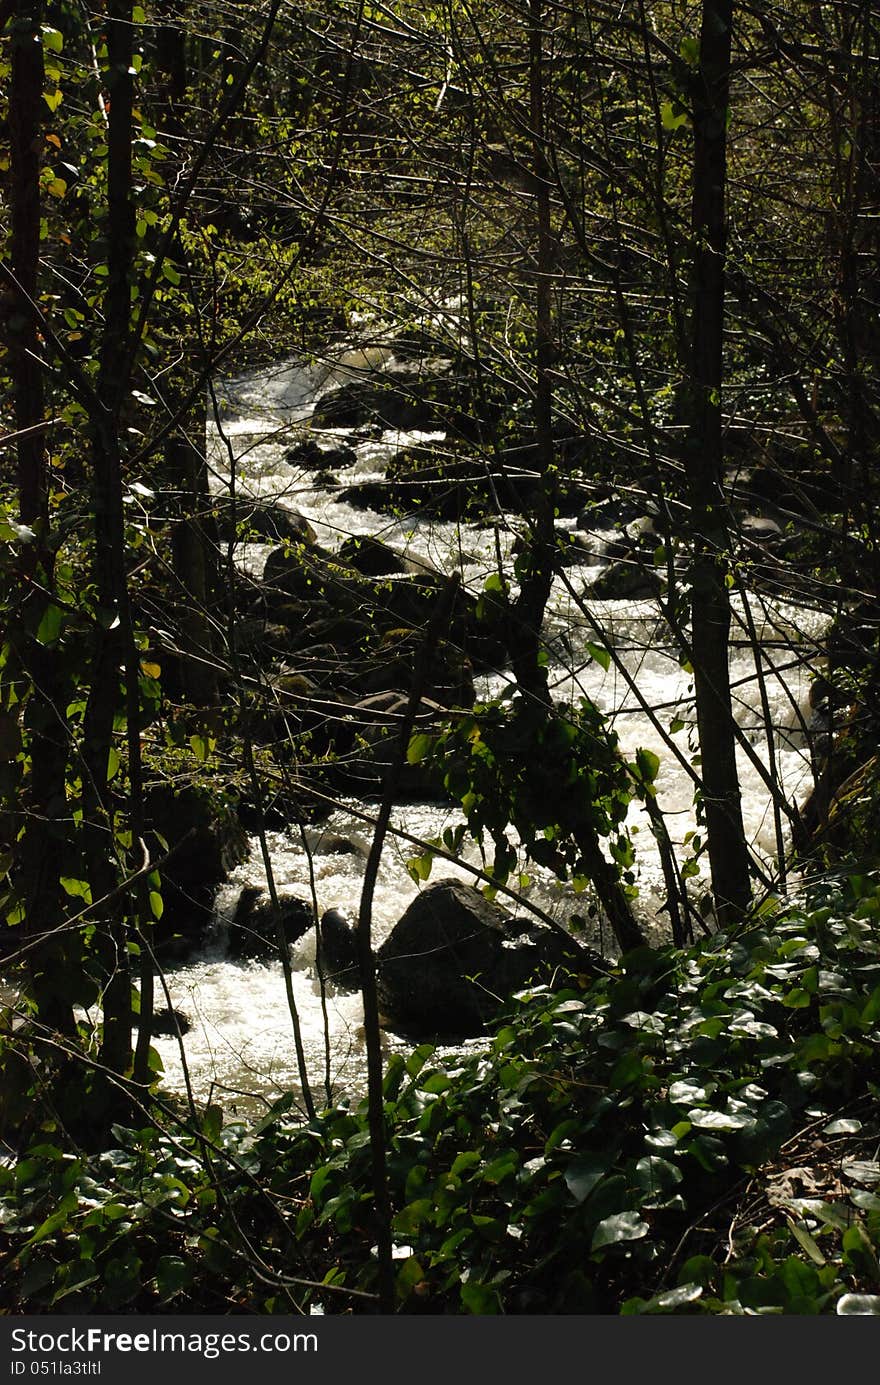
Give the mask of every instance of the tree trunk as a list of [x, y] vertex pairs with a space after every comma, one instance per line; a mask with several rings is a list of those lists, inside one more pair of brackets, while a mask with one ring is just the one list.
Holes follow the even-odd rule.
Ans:
[[[27, 935], [48, 934], [64, 921], [64, 907], [60, 879], [66, 814], [65, 777], [68, 744], [62, 713], [68, 699], [56, 653], [35, 637], [54, 590], [54, 554], [50, 543], [43, 378], [36, 324], [29, 304], [37, 302], [40, 247], [40, 178], [44, 76], [43, 51], [39, 39], [44, 7], [40, 0], [21, 0], [13, 7], [9, 115], [11, 246], [11, 268], [19, 289], [12, 289], [4, 317], [13, 388], [20, 521], [34, 531], [34, 539], [20, 548], [25, 593], [20, 618], [10, 622], [9, 635], [28, 687], [26, 720], [31, 775], [21, 802], [24, 829], [19, 843], [17, 880]], [[76, 939], [62, 934], [29, 953], [30, 983], [42, 1022], [69, 1034], [76, 1030], [71, 1005], [70, 968], [77, 950]]]
[[749, 858], [742, 818], [728, 660], [729, 617], [727, 508], [723, 493], [722, 383], [725, 282], [727, 129], [733, 0], [703, 0], [699, 68], [694, 84], [694, 152], [692, 218], [694, 255], [689, 408], [686, 467], [694, 548], [692, 579], [692, 657], [703, 782], [703, 796], [708, 848], [717, 916], [721, 925], [743, 912], [750, 902]]
[[[114, 718], [119, 708], [122, 672], [127, 663], [129, 724], [137, 684], [137, 661], [131, 657], [130, 619], [125, 558], [120, 441], [120, 417], [127, 387], [131, 305], [130, 287], [134, 237], [131, 152], [133, 131], [132, 34], [131, 5], [112, 2], [108, 7], [107, 37], [108, 131], [107, 284], [97, 392], [102, 408], [102, 416], [92, 419], [95, 522], [95, 574], [102, 629], [98, 637], [85, 720], [84, 818], [87, 825], [90, 882], [95, 902], [112, 892], [117, 882], [117, 845], [114, 829], [114, 796], [108, 782], [108, 762], [113, 740]], [[126, 1072], [131, 1060], [131, 985], [124, 898], [106, 911], [102, 948], [106, 977], [103, 996], [104, 1023], [101, 1059], [113, 1071]], [[129, 725], [129, 747], [139, 756], [138, 727]], [[128, 766], [134, 784], [138, 764]]]

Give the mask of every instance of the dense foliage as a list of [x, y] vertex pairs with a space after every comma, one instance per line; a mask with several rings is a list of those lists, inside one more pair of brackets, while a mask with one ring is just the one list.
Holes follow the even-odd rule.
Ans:
[[[384, 1087], [398, 1308], [415, 1312], [794, 1313], [880, 1311], [880, 1164], [876, 1161], [880, 1023], [880, 954], [876, 938], [880, 888], [873, 877], [824, 884], [810, 905], [782, 907], [773, 899], [736, 936], [716, 936], [690, 949], [636, 950], [592, 985], [570, 975], [558, 989], [523, 992], [480, 1054], [442, 1061], [429, 1044], [389, 1061]], [[329, 1313], [367, 1306], [377, 1287], [366, 1105], [332, 1107], [311, 1123], [292, 1116], [284, 1100], [257, 1125], [226, 1119], [217, 1107], [186, 1113], [159, 1104], [142, 1127], [115, 1127], [107, 1149], [71, 1149], [61, 1123], [45, 1119], [15, 1167], [2, 1172], [2, 1216], [7, 1255], [5, 1302], [11, 1309], [301, 1312], [318, 1303]]]

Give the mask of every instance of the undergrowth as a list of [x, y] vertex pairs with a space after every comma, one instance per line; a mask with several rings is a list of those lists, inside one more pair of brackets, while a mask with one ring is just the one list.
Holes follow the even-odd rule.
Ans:
[[[565, 976], [560, 986], [521, 993], [480, 1054], [442, 1060], [428, 1044], [386, 1065], [385, 1104], [399, 1311], [435, 1313], [880, 1313], [880, 1131], [876, 1106], [880, 1069], [880, 885], [872, 875], [823, 884], [802, 907], [768, 901], [742, 932], [708, 938], [687, 949], [635, 950], [599, 980]], [[217, 1106], [184, 1117], [154, 1095], [141, 1128], [113, 1127], [113, 1149], [79, 1148], [48, 1110], [34, 1145], [0, 1171], [4, 1304], [8, 1311], [369, 1312], [377, 1279], [366, 1109], [340, 1105], [307, 1124], [285, 1098], [260, 1123], [226, 1122]], [[43, 1059], [24, 1066], [45, 1095], [51, 1076]]]

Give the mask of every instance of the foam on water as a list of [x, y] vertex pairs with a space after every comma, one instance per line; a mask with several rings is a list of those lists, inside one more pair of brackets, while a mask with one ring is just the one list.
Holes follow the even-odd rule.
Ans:
[[[400, 552], [447, 572], [456, 568], [475, 592], [496, 567], [499, 548], [507, 571], [517, 525], [500, 517], [498, 532], [412, 517], [401, 520], [342, 502], [339, 491], [356, 481], [380, 479], [393, 452], [416, 441], [442, 441], [442, 433], [389, 433], [362, 441], [339, 429], [312, 435], [325, 443], [356, 443], [357, 463], [341, 472], [339, 490], [317, 489], [312, 476], [286, 460], [318, 393], [388, 359], [362, 360], [354, 348], [321, 367], [299, 367], [293, 360], [224, 383], [220, 425], [236, 457], [236, 483], [244, 493], [279, 500], [307, 517], [328, 549], [352, 535], [380, 536]], [[673, 842], [681, 847], [694, 829], [693, 780], [665, 743], [670, 736], [686, 767], [696, 751], [691, 677], [682, 667], [652, 601], [585, 601], [581, 595], [592, 574], [587, 563], [554, 583], [544, 633], [552, 654], [551, 685], [555, 698], [576, 701], [585, 694], [610, 716], [627, 758], [643, 746], [661, 758], [656, 791]], [[242, 1091], [268, 1099], [298, 1087], [291, 1027], [279, 963], [231, 963], [222, 956], [222, 935], [243, 886], [266, 883], [257, 848], [221, 889], [217, 903], [218, 935], [214, 952], [168, 973], [172, 1001], [194, 1022], [185, 1042], [189, 1073], [200, 1097], [224, 1092], [227, 1105]], [[812, 782], [806, 735], [810, 675], [798, 655], [820, 631], [822, 618], [781, 602], [769, 606], [752, 597], [752, 617], [763, 645], [761, 658], [777, 773], [788, 799], [802, 799]], [[312, 881], [319, 914], [332, 907], [355, 919], [375, 807], [353, 802], [334, 813], [322, 827], [269, 834], [271, 858], [278, 890], [311, 901]], [[327, 994], [328, 1038], [311, 935], [293, 948], [294, 987], [312, 1083], [321, 1092], [329, 1042], [331, 1079], [337, 1091], [360, 1091], [364, 1079], [360, 997]], [[373, 906], [373, 941], [381, 943], [417, 891], [405, 864], [419, 850], [399, 832], [425, 841], [460, 820], [454, 810], [434, 804], [397, 807], [381, 862]], [[645, 812], [635, 803], [628, 818], [637, 848], [638, 912], [651, 938], [665, 937], [662, 874]], [[768, 763], [767, 735], [754, 656], [744, 636], [730, 657], [737, 721], [760, 764]], [[777, 848], [771, 800], [760, 770], [741, 748], [737, 754], [747, 835], [756, 854], [770, 864]], [[561, 921], [586, 912], [585, 899], [532, 865], [526, 897]], [[212, 422], [208, 424], [209, 454], [218, 486], [228, 481], [229, 450]], [[171, 1086], [182, 1086], [182, 1069], [176, 1040], [156, 1039]], [[238, 561], [258, 573], [271, 545], [249, 545], [239, 550]], [[479, 695], [497, 696], [509, 679], [502, 674], [477, 679]], [[440, 861], [431, 877], [473, 878], [464, 867]], [[607, 670], [589, 652], [588, 645], [605, 645], [614, 654]], [[461, 861], [479, 867], [479, 849], [471, 843]], [[609, 948], [613, 941], [597, 925], [596, 942]], [[402, 1044], [386, 1035], [389, 1049]]]

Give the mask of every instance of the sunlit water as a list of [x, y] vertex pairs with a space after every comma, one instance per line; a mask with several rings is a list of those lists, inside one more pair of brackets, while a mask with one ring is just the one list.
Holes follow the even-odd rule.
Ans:
[[[232, 458], [241, 493], [279, 500], [309, 518], [323, 546], [333, 548], [349, 535], [378, 535], [402, 553], [447, 572], [457, 568], [466, 584], [478, 591], [501, 557], [508, 560], [518, 521], [500, 522], [497, 532], [412, 517], [402, 521], [344, 503], [336, 491], [316, 489], [312, 475], [285, 462], [285, 451], [299, 440], [317, 395], [352, 376], [353, 354], [335, 368], [304, 369], [291, 361], [226, 382], [218, 392], [219, 408], [208, 424], [209, 455], [217, 487], [228, 482]], [[613, 718], [623, 751], [630, 756], [641, 746], [659, 755], [658, 800], [681, 861], [687, 835], [695, 829], [692, 779], [664, 742], [673, 723], [682, 723], [672, 737], [686, 767], [695, 753], [691, 682], [680, 666], [653, 601], [584, 602], [581, 593], [592, 574], [572, 567], [553, 589], [544, 632], [553, 656], [551, 681], [556, 698], [588, 696]], [[173, 1003], [187, 1014], [193, 1026], [184, 1043], [190, 1081], [198, 1098], [251, 1106], [298, 1087], [292, 1031], [279, 964], [227, 961], [223, 954], [223, 931], [244, 885], [266, 883], [256, 844], [251, 857], [218, 892], [215, 942], [201, 958], [168, 971], [167, 982]], [[811, 783], [804, 727], [809, 718], [809, 674], [797, 656], [821, 630], [820, 617], [782, 604], [764, 613], [755, 600], [753, 614], [763, 645], [762, 666], [772, 719], [776, 772], [788, 799], [802, 800]], [[374, 807], [352, 801], [302, 840], [299, 830], [269, 835], [273, 870], [279, 891], [310, 899], [313, 879], [319, 913], [331, 908], [356, 918]], [[336, 1095], [358, 1092], [364, 1079], [360, 997], [322, 991], [315, 971], [314, 939], [309, 936], [293, 948], [294, 986], [311, 1082], [320, 1105], [328, 1082]], [[418, 848], [397, 833], [429, 839], [459, 820], [453, 810], [433, 805], [405, 805], [396, 811], [381, 863], [373, 910], [374, 940], [382, 942], [417, 891], [405, 864]], [[633, 805], [629, 823], [637, 848], [638, 913], [651, 939], [667, 937], [663, 881], [652, 837], [640, 806]], [[742, 750], [738, 757], [747, 834], [755, 852], [767, 864], [775, 859], [776, 835], [771, 799], [759, 769]], [[745, 641], [730, 657], [739, 721], [761, 766], [768, 764], [768, 748], [754, 658]], [[382, 477], [388, 460], [401, 445], [443, 435], [388, 433], [356, 443], [357, 462], [340, 475], [342, 486]], [[527, 898], [561, 920], [588, 912], [583, 898], [531, 866]], [[156, 1039], [171, 1086], [182, 1087], [183, 1069], [176, 1039]], [[241, 564], [258, 573], [271, 545], [252, 545], [238, 555]], [[587, 652], [588, 643], [602, 643], [616, 655], [606, 672]], [[463, 866], [437, 862], [433, 877], [474, 878]], [[482, 694], [498, 694], [507, 680], [503, 673], [479, 681]], [[596, 923], [593, 941], [613, 952], [613, 939]], [[355, 442], [345, 430], [332, 430], [318, 439]], [[461, 861], [479, 867], [480, 853], [473, 845]], [[406, 1047], [402, 1040], [386, 1035], [388, 1048]], [[654, 709], [655, 725], [643, 707]]]

